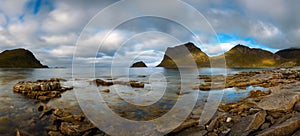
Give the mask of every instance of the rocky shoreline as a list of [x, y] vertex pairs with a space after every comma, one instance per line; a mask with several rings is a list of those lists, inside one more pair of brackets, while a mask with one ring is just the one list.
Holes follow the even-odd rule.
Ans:
[[[199, 80], [204, 80], [204, 83], [196, 87], [203, 91], [233, 87], [244, 88], [248, 86], [258, 86], [268, 88], [268, 91], [252, 90], [247, 97], [237, 102], [219, 105], [218, 109], [213, 118], [205, 124], [199, 124], [199, 120], [202, 110], [196, 106], [184, 123], [167, 135], [198, 135], [212, 136], [225, 135], [231, 136], [242, 135], [246, 136], [257, 135], [263, 136], [284, 135], [288, 135], [295, 136], [300, 134], [300, 68], [292, 68], [290, 69], [260, 70], [259, 71], [243, 72], [237, 74], [225, 76], [218, 75], [212, 76], [199, 76]], [[82, 114], [73, 114], [63, 109], [48, 106], [42, 103], [38, 102], [37, 107], [41, 114], [39, 119], [43, 121], [47, 121], [51, 124], [46, 127], [48, 135], [52, 136], [69, 135], [107, 135], [97, 128]], [[64, 91], [68, 90], [60, 85], [59, 79], [52, 79], [48, 80], [41, 80], [34, 82], [19, 82], [14, 87], [14, 91], [30, 98], [45, 102], [41, 98], [41, 96], [49, 97], [46, 102], [61, 95]], [[92, 82], [100, 86], [109, 86], [115, 84], [128, 85], [134, 87], [143, 88], [144, 84], [136, 81], [126, 82], [111, 82], [98, 79]], [[17, 130], [16, 134], [22, 135], [22, 131]], [[48, 89], [44, 88], [48, 85]]]
[[[225, 87], [236, 87], [257, 86], [268, 87], [269, 91], [264, 92], [259, 90], [252, 90], [246, 98], [237, 102], [220, 105], [214, 116], [209, 122], [204, 125], [199, 125], [199, 120], [195, 121], [195, 117], [200, 117], [200, 114], [196, 116], [192, 113], [190, 117], [182, 124], [177, 132], [168, 135], [180, 135], [178, 136], [191, 135], [216, 136], [220, 135], [229, 136], [250, 136], [254, 135], [265, 136], [298, 136], [300, 133], [300, 77], [299, 79], [300, 69], [296, 68], [294, 69], [288, 69], [266, 70], [260, 71], [244, 72], [226, 77], [227, 79]], [[210, 82], [210, 78], [206, 77], [205, 76], [206, 82]], [[222, 76], [212, 78], [223, 78]], [[218, 82], [222, 80], [214, 80]], [[216, 89], [212, 87], [211, 88]]]

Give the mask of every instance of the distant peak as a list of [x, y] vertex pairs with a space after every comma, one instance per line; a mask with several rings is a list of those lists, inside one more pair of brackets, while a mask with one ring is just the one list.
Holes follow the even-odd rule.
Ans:
[[183, 48], [184, 47], [188, 49], [190, 51], [201, 51], [201, 49], [197, 47], [194, 43], [190, 42], [188, 42], [174, 47], [168, 47], [167, 51], [168, 50], [170, 50], [177, 49], [175, 50], [179, 49], [179, 50]]
[[248, 48], [250, 47], [240, 44], [239, 44], [234, 47], [235, 48]]

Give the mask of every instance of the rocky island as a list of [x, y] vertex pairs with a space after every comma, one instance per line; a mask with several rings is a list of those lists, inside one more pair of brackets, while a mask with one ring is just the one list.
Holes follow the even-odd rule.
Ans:
[[[178, 65], [183, 67], [187, 67], [191, 64], [189, 63], [194, 63], [199, 67], [210, 67], [209, 58], [209, 56], [203, 52], [202, 53], [201, 49], [194, 45], [194, 44], [190, 42], [188, 43], [174, 47], [167, 48], [167, 49], [163, 58], [163, 59], [157, 67], [172, 68], [177, 68]], [[190, 60], [193, 59], [194, 62], [190, 62], [187, 60]], [[190, 55], [194, 58], [191, 58], [189, 55]]]
[[48, 66], [44, 65], [43, 66], [37, 58], [33, 55], [33, 53], [28, 50], [20, 48], [21, 49], [8, 50], [4, 51], [1, 53], [0, 54], [0, 68], [48, 68]]
[[140, 67], [147, 67], [147, 65], [142, 61], [137, 61], [139, 62], [134, 62], [136, 63], [132, 64], [131, 68]]

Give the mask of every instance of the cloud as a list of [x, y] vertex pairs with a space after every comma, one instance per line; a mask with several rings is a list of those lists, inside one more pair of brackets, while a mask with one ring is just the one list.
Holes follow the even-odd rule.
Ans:
[[0, 12], [0, 26], [3, 26], [7, 24], [7, 20], [5, 15], [4, 14]]
[[[100, 11], [109, 5], [118, 1], [116, 0], [91, 0], [87, 1], [81, 0], [64, 0], [42, 1], [40, 4], [33, 0], [2, 0], [0, 3], [0, 50], [3, 50], [22, 47], [29, 49], [45, 64], [52, 66], [70, 66], [72, 61], [73, 51], [77, 49], [76, 55], [80, 56], [82, 63], [98, 62], [102, 65], [108, 64], [116, 54], [129, 61], [136, 59], [143, 60], [150, 65], [154, 65], [162, 59], [163, 54], [167, 47], [174, 46], [185, 42], [192, 41], [204, 51], [211, 55], [215, 55], [228, 50], [236, 44], [240, 43], [253, 47], [259, 47], [271, 50], [275, 50], [292, 47], [300, 47], [300, 18], [294, 14], [299, 12], [300, 1], [292, 1], [276, 0], [272, 1], [264, 0], [234, 0], [229, 3], [221, 0], [183, 0], [204, 15], [217, 34], [210, 32], [205, 20], [195, 17], [198, 13], [191, 8], [181, 9], [179, 4], [175, 2], [163, 1], [154, 4], [149, 1], [145, 2], [137, 1], [119, 9], [114, 9], [107, 13], [105, 17], [96, 19], [100, 22], [102, 22], [106, 25], [92, 24], [90, 25], [99, 27], [88, 27], [93, 31], [83, 37], [76, 48], [75, 44], [81, 32], [87, 23]], [[124, 22], [113, 31], [104, 41], [100, 48], [100, 43], [105, 37], [108, 31], [106, 26], [117, 24], [120, 19], [132, 15], [147, 13], [150, 11], [168, 16], [171, 20], [155, 17], [143, 17], [134, 19]], [[220, 34], [235, 35], [240, 38], [225, 41], [217, 42], [215, 37]], [[187, 29], [172, 20], [176, 18], [184, 24], [190, 25], [194, 35]], [[198, 43], [195, 37], [201, 38], [202, 43]], [[124, 65], [130, 64], [124, 60]], [[250, 38], [253, 42], [246, 41]]]
[[49, 52], [51, 55], [59, 57], [66, 57], [70, 56], [69, 57], [73, 55], [74, 51], [74, 46], [69, 46], [63, 45], [59, 47], [54, 49]]
[[52, 44], [54, 45], [61, 44], [59, 45], [66, 44], [71, 44], [75, 45], [76, 40], [78, 37], [78, 35], [74, 33], [67, 33], [69, 34], [53, 35], [41, 36], [41, 40], [42, 40], [48, 44]]
[[26, 3], [29, 1], [27, 0], [1, 0], [0, 3], [0, 7], [1, 11], [5, 13], [6, 15], [11, 17], [14, 16], [22, 15], [24, 11]]

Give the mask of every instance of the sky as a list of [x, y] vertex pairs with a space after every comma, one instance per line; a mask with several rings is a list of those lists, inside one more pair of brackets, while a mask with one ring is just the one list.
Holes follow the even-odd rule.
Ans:
[[[51, 67], [71, 67], [74, 56], [78, 56], [78, 63], [87, 64], [95, 63], [99, 66], [108, 66], [116, 59], [120, 60], [117, 65], [124, 66], [130, 66], [133, 62], [142, 60], [148, 65], [153, 66], [157, 65], [162, 59], [167, 48], [187, 42], [193, 42], [203, 51], [211, 56], [222, 54], [238, 44], [242, 44], [254, 48], [260, 48], [274, 52], [282, 49], [294, 47], [300, 47], [300, 9], [300, 1], [294, 0], [232, 0], [228, 1], [222, 0], [185, 0], [173, 2], [176, 0], [166, 0], [162, 1], [154, 0], [150, 2], [145, 0], [126, 0], [127, 4], [121, 4], [116, 0], [0, 0], [0, 51], [18, 48], [24, 48], [32, 51], [41, 62]], [[140, 16], [135, 18], [128, 18], [123, 23], [121, 19], [131, 16]], [[114, 25], [113, 29], [110, 28]]]

